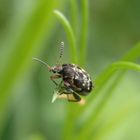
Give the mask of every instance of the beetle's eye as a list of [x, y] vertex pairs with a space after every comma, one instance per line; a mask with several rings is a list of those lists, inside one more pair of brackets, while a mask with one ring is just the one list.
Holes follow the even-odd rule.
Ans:
[[55, 73], [57, 72], [53, 69], [52, 72]]

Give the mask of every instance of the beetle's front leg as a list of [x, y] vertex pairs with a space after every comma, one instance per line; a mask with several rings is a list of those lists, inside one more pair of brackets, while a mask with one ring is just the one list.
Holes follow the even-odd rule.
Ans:
[[56, 85], [58, 85], [58, 83], [54, 80], [59, 78], [63, 77], [62, 76], [58, 74], [57, 74], [50, 76], [50, 78], [54, 83]]

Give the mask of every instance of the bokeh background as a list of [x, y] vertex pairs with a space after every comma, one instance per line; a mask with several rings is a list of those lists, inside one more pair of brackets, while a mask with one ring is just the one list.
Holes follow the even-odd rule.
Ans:
[[[90, 105], [86, 103], [84, 107], [74, 103], [70, 103], [65, 100], [56, 100], [52, 105], [51, 100], [55, 86], [50, 79], [50, 74], [45, 67], [42, 67], [39, 63], [32, 61], [32, 57], [38, 57], [45, 61], [51, 66], [55, 65], [58, 59], [61, 40], [65, 42], [64, 54], [62, 60], [63, 63], [72, 63], [70, 49], [70, 45], [65, 30], [53, 12], [56, 9], [61, 11], [68, 20], [72, 27], [77, 38], [77, 49], [80, 53], [80, 45], [82, 41], [80, 35], [82, 29], [83, 5], [88, 3], [88, 16], [87, 20], [88, 24], [86, 28], [89, 29], [84, 33], [87, 34], [86, 55], [85, 63], [81, 64], [79, 57], [79, 62], [90, 74], [97, 88], [96, 80], [101, 73], [111, 64], [120, 60], [128, 52], [138, 44], [140, 40], [140, 0], [88, 0], [90, 1], [82, 0], [51, 0], [53, 1], [45, 0], [0, 0], [0, 140], [72, 140], [70, 139], [83, 140], [89, 139], [98, 140], [140, 140], [140, 110], [140, 73], [135, 71], [129, 70], [123, 75], [115, 87], [110, 90], [115, 79], [119, 75], [115, 74], [110, 80], [106, 81], [108, 85], [98, 92], [99, 96], [92, 96], [84, 97], [86, 101], [90, 100]], [[140, 63], [139, 57], [135, 62]], [[99, 108], [99, 111], [95, 112], [93, 111]], [[105, 96], [105, 102], [102, 100]], [[94, 95], [94, 91], [90, 94]]]

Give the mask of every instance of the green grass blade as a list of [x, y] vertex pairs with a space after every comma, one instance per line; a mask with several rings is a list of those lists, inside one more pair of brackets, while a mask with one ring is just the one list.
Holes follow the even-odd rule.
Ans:
[[[107, 103], [111, 96], [116, 85], [116, 82], [120, 81], [120, 79], [118, 76], [118, 81], [114, 82], [110, 87], [112, 88], [108, 88], [110, 89], [105, 92], [109, 94], [106, 94], [104, 95], [98, 105], [95, 109], [96, 110], [91, 111], [91, 114], [89, 119], [85, 122], [83, 126], [84, 126], [81, 131], [80, 136], [79, 135], [78, 139], [82, 139], [84, 136], [84, 138], [88, 136], [89, 134], [90, 136], [89, 132], [92, 132], [92, 127], [96, 121], [98, 117], [104, 108], [105, 104]], [[130, 62], [122, 61], [118, 62], [112, 64], [110, 69], [113, 71], [115, 70], [122, 69], [135, 70], [140, 72], [140, 65]], [[108, 77], [107, 77], [104, 79], [105, 81], [108, 80], [109, 77], [111, 77], [111, 75], [109, 74], [113, 74], [108, 71], [109, 72], [108, 76]], [[102, 85], [102, 82], [99, 82], [101, 83], [97, 83], [99, 84], [99, 89]], [[88, 105], [87, 107], [89, 107]], [[81, 113], [80, 115], [82, 115]], [[84, 112], [83, 113], [84, 115]]]
[[[88, 135], [89, 133], [89, 132], [92, 128], [91, 122], [95, 122], [95, 121], [97, 117], [101, 112], [103, 110], [104, 106], [109, 99], [109, 98], [112, 94], [114, 89], [119, 82], [122, 77], [127, 69], [129, 70], [129, 69], [133, 70], [140, 71], [140, 65], [130, 62], [125, 61], [121, 61], [112, 64], [100, 75], [96, 82], [97, 86], [97, 87], [92, 95], [89, 99], [86, 106], [81, 109], [80, 108], [79, 114], [80, 112], [80, 116], [86, 112], [86, 109], [89, 108], [90, 104], [93, 102], [93, 98], [95, 101], [97, 95], [98, 95], [105, 85], [109, 80], [112, 76], [113, 75], [115, 74], [118, 69], [123, 69], [118, 73], [118, 77], [115, 79], [113, 84], [110, 88], [106, 93], [110, 93], [107, 95], [103, 97], [105, 97], [99, 104], [94, 112], [94, 113], [93, 117], [92, 114], [86, 123], [81, 132], [78, 138], [82, 138]], [[134, 48], [127, 54], [123, 57], [123, 60], [133, 60], [133, 61], [137, 59], [140, 55], [140, 44], [139, 44]], [[90, 130], [85, 130], [85, 128], [89, 128]]]
[[67, 19], [60, 11], [56, 10], [55, 9], [54, 13], [60, 22], [63, 26], [67, 35], [70, 47], [70, 52], [71, 56], [70, 54], [73, 63], [77, 63], [78, 62], [77, 55], [78, 57], [76, 46], [76, 40], [73, 29], [72, 28], [68, 20]]
[[130, 50], [127, 54], [123, 56], [122, 60], [127, 61], [136, 61], [136, 59], [140, 57], [140, 43], [137, 44], [137, 45]]
[[[2, 104], [8, 96], [10, 89], [19, 75], [21, 74], [24, 69], [25, 71], [26, 66], [32, 61], [32, 56], [37, 48], [37, 44], [41, 41], [45, 33], [45, 29], [48, 22], [50, 18], [50, 15], [54, 6], [53, 0], [52, 2], [40, 1], [35, 10], [32, 14], [29, 21], [26, 23], [24, 28], [21, 32], [17, 40], [12, 45], [14, 46], [12, 51], [11, 52], [8, 57], [7, 64], [6, 62], [5, 68], [0, 74], [1, 78], [0, 85], [0, 105], [2, 105]], [[12, 47], [10, 45], [9, 43], [9, 47]]]
[[[107, 83], [108, 81], [111, 77], [111, 76], [115, 74], [117, 69], [116, 70], [116, 65], [118, 65], [119, 67], [119, 62], [112, 64], [105, 69], [98, 77], [95, 82], [96, 87], [93, 92], [90, 96], [89, 100], [87, 102], [86, 106], [82, 107], [79, 111], [81, 112], [85, 110], [86, 110], [87, 107], [88, 109], [88, 104], [91, 104], [95, 98], [95, 96], [99, 94], [102, 89]], [[123, 60], [132, 61], [136, 60], [140, 55], [140, 44], [138, 44], [128, 52], [122, 59]], [[120, 77], [120, 80], [124, 74], [126, 70], [125, 68], [124, 70], [123, 70], [118, 73], [118, 77]], [[125, 66], [126, 65], [129, 65], [127, 64], [132, 62], [130, 62], [126, 62]], [[122, 65], [121, 63], [120, 65], [121, 67], [119, 68], [122, 68]], [[119, 84], [119, 80], [117, 78], [117, 80]], [[114, 81], [116, 84], [117, 87], [117, 84], [114, 79]], [[131, 65], [128, 67], [132, 67]], [[122, 63], [124, 61], [120, 62]]]

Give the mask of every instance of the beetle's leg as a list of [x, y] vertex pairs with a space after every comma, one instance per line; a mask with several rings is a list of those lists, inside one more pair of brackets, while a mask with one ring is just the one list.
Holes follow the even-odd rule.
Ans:
[[67, 87], [66, 90], [64, 89], [61, 94], [66, 94], [67, 96], [68, 101], [73, 102], [79, 102], [81, 99], [80, 95], [79, 95], [72, 90], [72, 89]]
[[65, 87], [70, 88], [70, 83], [66, 81], [64, 81], [64, 83]]
[[65, 86], [63, 89], [62, 88], [58, 97], [60, 99], [66, 99], [70, 102], [76, 102], [80, 104], [80, 105], [84, 105], [85, 104], [85, 100], [80, 97], [80, 95], [79, 95], [72, 90], [73, 89], [69, 90], [65, 89]]
[[[62, 82], [63, 82], [62, 80], [61, 83], [58, 85], [61, 93], [60, 92], [59, 98], [62, 98], [60, 97], [65, 98], [67, 97], [68, 101], [73, 102], [79, 102], [81, 99], [80, 95], [79, 95], [74, 91], [73, 90], [72, 88], [71, 90], [69, 83], [67, 82], [63, 83], [66, 85], [64, 86], [62, 86]], [[67, 96], [62, 96], [65, 95]]]
[[58, 84], [54, 79], [62, 78], [61, 77], [61, 75], [57, 75], [59, 74], [50, 76], [51, 80], [53, 81], [55, 85], [59, 85]]
[[70, 94], [67, 94], [67, 98], [69, 102], [79, 102], [81, 99], [82, 98], [78, 95], [74, 93]]
[[81, 101], [81, 98], [79, 94], [78, 96], [78, 94], [74, 92], [73, 94], [77, 102]]

